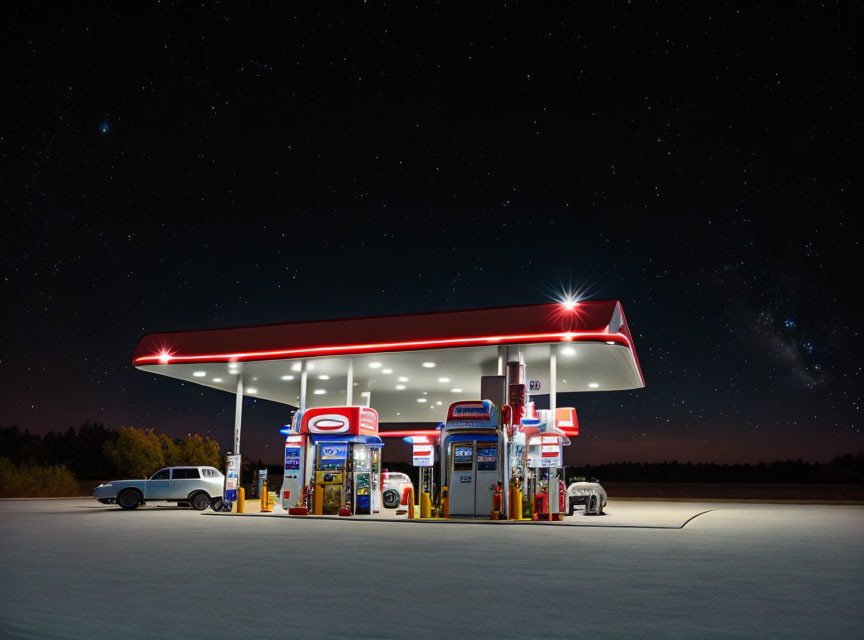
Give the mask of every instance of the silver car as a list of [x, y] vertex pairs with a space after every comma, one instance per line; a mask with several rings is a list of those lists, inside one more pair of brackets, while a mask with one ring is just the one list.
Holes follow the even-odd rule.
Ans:
[[210, 506], [217, 507], [223, 497], [224, 475], [215, 468], [207, 466], [164, 467], [152, 475], [149, 479], [112, 481], [98, 486], [94, 490], [92, 495], [102, 504], [117, 504], [123, 509], [134, 509], [143, 504], [153, 501], [188, 503], [193, 509], [203, 510]]
[[578, 505], [584, 507], [585, 515], [603, 515], [607, 502], [607, 494], [601, 485], [595, 480], [590, 482], [582, 481], [572, 482], [567, 488], [567, 495], [568, 515], [573, 515]]

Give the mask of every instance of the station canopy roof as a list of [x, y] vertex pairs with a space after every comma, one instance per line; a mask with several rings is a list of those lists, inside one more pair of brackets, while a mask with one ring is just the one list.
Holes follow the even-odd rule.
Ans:
[[557, 392], [607, 391], [641, 388], [644, 382], [627, 322], [619, 301], [585, 301], [577, 303], [560, 303], [447, 312], [320, 321], [144, 335], [134, 350], [133, 363], [136, 368], [235, 394], [238, 375], [243, 377], [245, 395], [295, 406], [299, 404], [302, 362], [307, 366], [307, 407], [345, 405], [349, 361], [353, 366], [353, 404], [365, 405], [369, 399], [383, 422], [430, 422], [443, 420], [449, 405], [456, 400], [479, 399], [481, 376], [497, 374], [499, 346], [508, 346], [511, 362], [520, 352], [526, 365], [527, 380], [539, 383], [538, 395], [548, 394], [550, 350], [557, 352]]

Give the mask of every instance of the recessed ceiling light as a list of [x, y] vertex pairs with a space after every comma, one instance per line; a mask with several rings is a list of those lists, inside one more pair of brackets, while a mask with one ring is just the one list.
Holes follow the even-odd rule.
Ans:
[[618, 344], [614, 341], [606, 341], [606, 344], [611, 345], [613, 345]]
[[432, 362], [423, 362], [422, 365], [425, 368], [434, 368], [436, 365], [436, 363]]
[[212, 381], [218, 383], [222, 382], [222, 378], [213, 378]]
[[406, 387], [407, 386], [403, 384], [399, 384], [395, 386], [396, 391], [397, 390], [404, 390]]
[[369, 396], [371, 392], [369, 391], [364, 391], [360, 393], [364, 396]]
[[296, 372], [301, 370], [301, 363], [297, 362], [299, 363], [294, 363], [291, 368], [291, 370]]
[[463, 390], [460, 388], [452, 388], [451, 391], [453, 393], [462, 393]]
[[441, 406], [443, 404], [442, 401], [436, 401], [436, 405]]
[[565, 347], [561, 349], [561, 353], [566, 356], [572, 356], [576, 354], [576, 350], [574, 348], [570, 347]]
[[193, 372], [193, 374], [194, 377], [204, 377], [206, 376], [206, 372], [204, 371], [197, 371]]
[[313, 363], [307, 363], [306, 368], [311, 371], [312, 370], [316, 367], [315, 366]]
[[418, 398], [417, 401], [419, 403], [426, 403], [427, 401], [427, 399], [425, 398]]
[[381, 367], [381, 363], [379, 362], [372, 362], [368, 364], [369, 368], [376, 369]]
[[330, 379], [329, 375], [323, 374], [322, 374], [318, 376], [319, 381], [320, 380], [328, 380]]
[[409, 379], [407, 377], [401, 376], [397, 378], [399, 382], [407, 382]]
[[382, 373], [386, 374], [390, 374], [393, 372], [392, 369], [384, 369], [383, 368]]
[[440, 377], [439, 379], [438, 377], [438, 382], [445, 383], [446, 383], [450, 382], [450, 378], [444, 377]]
[[281, 380], [286, 381], [290, 381], [294, 379], [294, 376], [292, 375], [283, 375], [282, 377], [281, 375]]
[[324, 389], [316, 389], [313, 391], [314, 395], [322, 395], [326, 394], [326, 390]]
[[598, 388], [599, 386], [599, 384], [595, 382], [590, 382], [588, 385], [589, 388]]
[[257, 394], [258, 392], [259, 391], [255, 388], [248, 388], [246, 392], [249, 394]]

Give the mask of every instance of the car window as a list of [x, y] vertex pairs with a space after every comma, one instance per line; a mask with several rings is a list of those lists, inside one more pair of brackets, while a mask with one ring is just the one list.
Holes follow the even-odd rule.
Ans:
[[189, 469], [173, 469], [173, 479], [196, 479], [200, 477], [199, 472], [197, 468], [193, 468]]
[[170, 469], [162, 469], [154, 474], [151, 478], [153, 480], [168, 480], [170, 477]]

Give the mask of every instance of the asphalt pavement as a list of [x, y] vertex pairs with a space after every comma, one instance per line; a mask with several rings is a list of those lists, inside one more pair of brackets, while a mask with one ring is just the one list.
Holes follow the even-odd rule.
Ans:
[[0, 501], [0, 635], [4, 638], [422, 638], [775, 637], [790, 638], [859, 637], [864, 624], [864, 545], [864, 506], [843, 506], [711, 503], [610, 502], [606, 519], [593, 519], [590, 526], [523, 526], [426, 523], [222, 515], [161, 506], [126, 512], [85, 499]]

